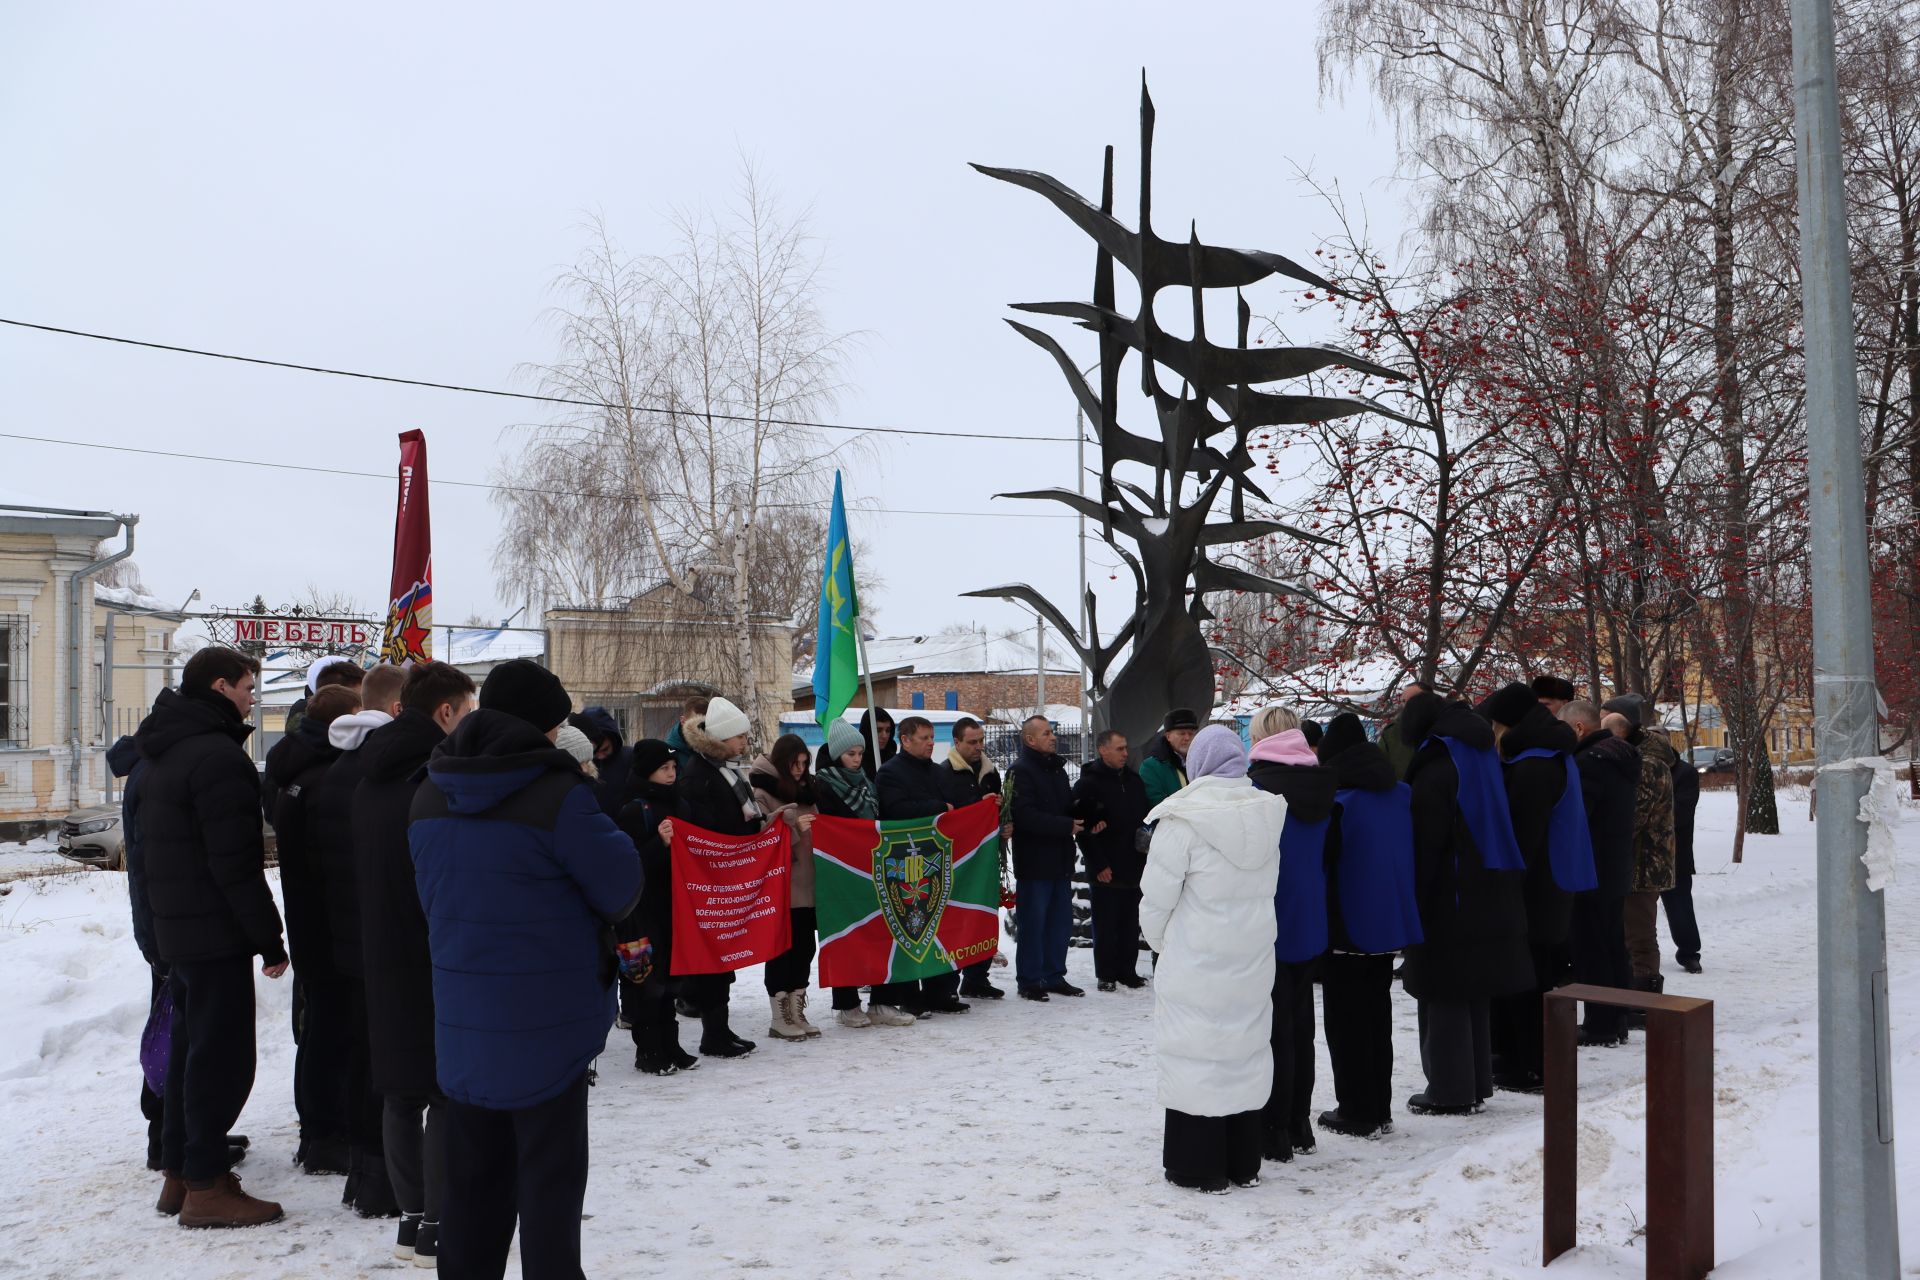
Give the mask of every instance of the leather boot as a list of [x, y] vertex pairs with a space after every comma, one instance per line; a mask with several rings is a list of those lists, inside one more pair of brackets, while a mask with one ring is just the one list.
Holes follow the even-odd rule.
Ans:
[[822, 1033], [818, 1027], [810, 1023], [806, 1015], [808, 991], [803, 989], [788, 993], [790, 1019], [794, 1025], [808, 1038], [818, 1038]]
[[188, 1190], [186, 1182], [179, 1174], [166, 1171], [163, 1175], [163, 1186], [155, 1207], [156, 1211], [167, 1216], [173, 1216], [179, 1213], [187, 1195]]
[[792, 994], [782, 992], [769, 997], [771, 1007], [769, 1032], [775, 1039], [798, 1041], [806, 1039], [806, 1033], [793, 1023], [791, 1011]]
[[752, 1052], [756, 1046], [752, 1042], [744, 1040], [732, 1033], [728, 1021], [728, 1008], [724, 1004], [701, 1015], [703, 1032], [698, 1051], [703, 1055], [730, 1058], [744, 1056]]
[[243, 1192], [237, 1175], [230, 1173], [209, 1181], [187, 1184], [187, 1192], [179, 1214], [179, 1222], [182, 1227], [251, 1227], [276, 1221], [283, 1217], [282, 1207], [276, 1203], [255, 1198]]

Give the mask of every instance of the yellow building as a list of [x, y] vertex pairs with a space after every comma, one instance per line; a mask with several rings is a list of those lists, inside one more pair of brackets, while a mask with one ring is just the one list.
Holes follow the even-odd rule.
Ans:
[[99, 574], [131, 553], [137, 516], [101, 512], [0, 505], [0, 830], [18, 835], [38, 830], [73, 809], [101, 802], [108, 790], [104, 748], [133, 727], [164, 685], [180, 613], [131, 589], [101, 585]]

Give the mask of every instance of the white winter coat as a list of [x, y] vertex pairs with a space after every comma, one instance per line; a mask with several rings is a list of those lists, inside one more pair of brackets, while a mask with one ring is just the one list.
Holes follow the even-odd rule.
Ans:
[[1154, 976], [1158, 1099], [1163, 1107], [1198, 1116], [1225, 1116], [1256, 1110], [1267, 1103], [1272, 1079], [1270, 1040], [1276, 933], [1274, 899], [1286, 805], [1280, 796], [1257, 790], [1245, 779], [1199, 778], [1163, 802], [1148, 817], [1157, 822], [1142, 882], [1141, 925], [1147, 940], [1160, 957]]

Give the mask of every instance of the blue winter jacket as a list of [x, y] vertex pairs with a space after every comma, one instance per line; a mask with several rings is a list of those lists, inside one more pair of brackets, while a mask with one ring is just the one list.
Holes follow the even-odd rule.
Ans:
[[432, 955], [437, 1075], [442, 1092], [459, 1103], [499, 1110], [519, 1110], [552, 1099], [572, 1084], [603, 1048], [614, 1017], [612, 923], [628, 914], [638, 902], [643, 878], [635, 845], [602, 810], [575, 761], [526, 722], [501, 712], [481, 709], [468, 716], [434, 754], [412, 803], [409, 842]]

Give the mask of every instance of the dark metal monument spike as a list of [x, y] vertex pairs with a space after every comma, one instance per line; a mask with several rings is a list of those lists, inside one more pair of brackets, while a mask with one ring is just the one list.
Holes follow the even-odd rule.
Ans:
[[[1097, 247], [1092, 301], [1014, 304], [1019, 312], [1067, 319], [1099, 335], [1098, 392], [1058, 341], [1042, 330], [1009, 319], [1010, 327], [1051, 355], [1099, 439], [1098, 494], [1052, 489], [999, 495], [1060, 502], [1097, 524], [1103, 539], [1128, 566], [1136, 586], [1134, 614], [1102, 642], [1091, 590], [1085, 602], [1089, 635], [1033, 587], [1019, 582], [964, 594], [1020, 601], [1037, 610], [1064, 635], [1090, 670], [1096, 728], [1118, 728], [1137, 744], [1151, 736], [1169, 707], [1210, 708], [1214, 691], [1213, 662], [1203, 634], [1207, 594], [1218, 590], [1307, 595], [1291, 584], [1216, 563], [1207, 549], [1272, 536], [1326, 541], [1278, 521], [1245, 518], [1245, 498], [1267, 499], [1253, 480], [1252, 432], [1369, 412], [1400, 416], [1368, 400], [1254, 389], [1337, 365], [1377, 377], [1401, 378], [1395, 371], [1345, 352], [1322, 347], [1249, 348], [1250, 310], [1239, 289], [1277, 275], [1338, 294], [1332, 282], [1282, 255], [1206, 245], [1192, 229], [1185, 244], [1161, 239], [1151, 228], [1151, 172], [1154, 108], [1143, 79], [1141, 106], [1139, 228], [1131, 231], [1114, 216], [1113, 149], [1107, 146], [1098, 207], [1046, 173], [974, 165], [983, 174], [1039, 194], [1093, 239]], [[1140, 360], [1141, 390], [1153, 405], [1159, 429], [1152, 437], [1122, 428], [1117, 405], [1122, 364], [1130, 352]], [[1223, 347], [1207, 342], [1204, 311], [1207, 289], [1236, 290], [1237, 346]], [[1193, 337], [1184, 340], [1161, 331], [1152, 307], [1160, 289], [1186, 287], [1192, 294]], [[1117, 311], [1114, 263], [1126, 268], [1139, 286], [1139, 313], [1129, 317]], [[1151, 470], [1152, 488], [1116, 476], [1123, 464]], [[1228, 520], [1209, 519], [1224, 492]], [[1176, 391], [1163, 384], [1162, 371], [1180, 381]]]

